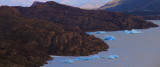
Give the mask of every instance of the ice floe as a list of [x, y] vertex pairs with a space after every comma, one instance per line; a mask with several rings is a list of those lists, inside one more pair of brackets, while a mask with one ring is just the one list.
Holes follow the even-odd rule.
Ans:
[[103, 39], [106, 40], [115, 40], [117, 39], [113, 36], [107, 36]]
[[85, 32], [90, 35], [97, 34], [103, 34], [107, 32], [104, 31], [98, 31], [94, 32]]
[[64, 60], [65, 63], [71, 64], [75, 63], [75, 61], [70, 59]]
[[127, 34], [141, 34], [143, 32], [133, 29], [132, 30], [128, 31], [130, 30], [125, 30], [123, 31]]
[[[107, 57], [103, 56], [99, 57], [101, 56], [93, 56], [89, 57], [77, 57], [77, 58], [72, 60], [70, 59], [64, 60], [63, 62], [68, 64], [72, 64], [79, 61], [86, 61], [99, 59], [103, 59], [107, 58]], [[109, 59], [117, 59], [119, 57], [116, 55], [110, 55], [109, 57], [108, 55], [108, 60]]]
[[117, 59], [119, 57], [116, 55], [112, 55], [108, 56], [108, 59]]

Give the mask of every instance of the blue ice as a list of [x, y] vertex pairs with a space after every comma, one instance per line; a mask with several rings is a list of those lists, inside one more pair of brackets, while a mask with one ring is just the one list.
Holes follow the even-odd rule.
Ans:
[[103, 34], [107, 32], [104, 31], [99, 31], [95, 32], [95, 34]]
[[108, 58], [111, 59], [117, 59], [119, 57], [116, 55], [109, 55]]
[[115, 40], [117, 39], [113, 36], [108, 36], [103, 39], [105, 40]]
[[63, 61], [66, 63], [71, 64], [75, 63], [75, 61], [73, 60], [68, 59]]
[[133, 29], [131, 31], [127, 30], [123, 31], [127, 34], [139, 34], [143, 32]]

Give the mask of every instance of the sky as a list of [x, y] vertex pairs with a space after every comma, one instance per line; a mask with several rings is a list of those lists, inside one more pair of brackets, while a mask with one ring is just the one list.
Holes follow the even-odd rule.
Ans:
[[45, 2], [48, 1], [55, 1], [59, 3], [68, 5], [77, 7], [86, 8], [92, 8], [90, 9], [95, 8], [97, 8], [104, 5], [105, 4], [110, 1], [113, 1], [111, 0], [0, 0], [0, 5], [4, 5], [15, 6], [29, 6], [35, 1]]

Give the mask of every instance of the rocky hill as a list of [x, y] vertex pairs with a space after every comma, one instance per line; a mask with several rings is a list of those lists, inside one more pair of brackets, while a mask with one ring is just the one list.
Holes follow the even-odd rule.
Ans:
[[78, 30], [85, 31], [95, 31], [104, 30], [109, 31], [118, 30], [131, 29], [135, 28], [134, 29], [140, 28], [141, 29], [153, 27], [154, 27], [158, 26], [154, 24], [149, 22], [144, 21], [141, 17], [132, 15], [124, 14], [120, 13], [110, 12], [99, 10], [82, 10], [82, 9], [69, 6], [63, 5], [57, 3], [52, 1], [49, 1], [45, 3], [38, 6], [30, 7], [17, 7], [15, 8], [19, 9], [22, 14], [29, 17], [36, 18], [37, 18], [60, 24], [62, 24], [65, 29], [65, 30], [72, 31], [80, 31]]
[[16, 8], [8, 7], [0, 7], [0, 67], [38, 67], [43, 64], [48, 60], [50, 59], [49, 55], [53, 55], [72, 56], [79, 56], [95, 54], [101, 51], [104, 51], [108, 49], [108, 47], [106, 43], [99, 39], [93, 36], [88, 35], [82, 32], [69, 32], [64, 30], [61, 25], [38, 19], [31, 18], [27, 18], [21, 15], [17, 9]]

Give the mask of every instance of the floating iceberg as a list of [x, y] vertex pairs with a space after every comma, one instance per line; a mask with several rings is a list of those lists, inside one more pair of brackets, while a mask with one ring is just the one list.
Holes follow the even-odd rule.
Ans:
[[83, 61], [81, 60], [85, 61], [97, 59], [102, 58], [107, 58], [103, 56], [104, 57], [94, 56], [93, 56], [91, 57], [86, 58], [82, 57], [77, 57], [77, 58], [73, 60], [67, 59], [69, 60], [64, 60], [65, 63], [72, 64], [78, 61]]
[[99, 59], [101, 57], [97, 56], [94, 56], [91, 58], [95, 59]]
[[108, 56], [108, 59], [117, 59], [119, 57], [116, 55], [112, 55]]
[[103, 34], [107, 32], [104, 31], [99, 31], [95, 32], [85, 32], [90, 35], [97, 34]]
[[84, 60], [93, 60], [93, 58], [84, 58]]
[[117, 39], [113, 36], [108, 36], [103, 39], [105, 40], [115, 40]]
[[93, 56], [91, 57], [85, 58], [81, 57], [77, 57], [76, 59], [73, 60], [75, 61], [88, 60], [92, 60], [101, 58], [98, 56]]
[[130, 34], [139, 34], [143, 32], [133, 29], [131, 31], [127, 30], [124, 31], [125, 33]]
[[99, 59], [101, 57], [97, 56], [91, 56], [93, 57], [85, 58], [85, 60], [90, 60]]
[[80, 61], [86, 59], [82, 57], [76, 57], [78, 58], [74, 59], [74, 61]]
[[69, 60], [64, 60], [65, 63], [72, 64], [76, 62], [73, 60], [67, 59]]
[[138, 34], [143, 32], [133, 29], [132, 28], [132, 33], [137, 33]]
[[107, 32], [104, 31], [99, 31], [95, 32], [95, 34], [103, 34]]

